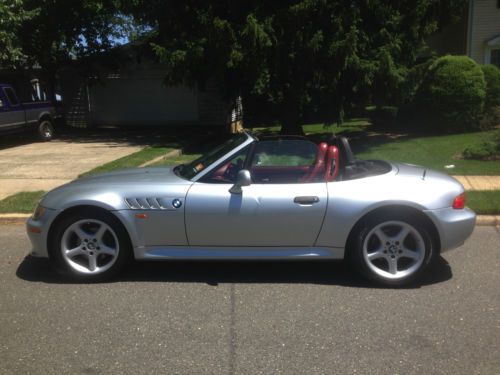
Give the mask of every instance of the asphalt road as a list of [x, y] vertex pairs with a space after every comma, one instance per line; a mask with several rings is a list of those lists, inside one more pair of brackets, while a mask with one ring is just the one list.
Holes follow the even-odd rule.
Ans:
[[54, 275], [46, 261], [23, 257], [30, 247], [22, 225], [0, 226], [0, 373], [5, 374], [98, 374], [102, 373], [151, 374], [500, 374], [500, 229], [492, 227], [478, 227], [465, 246], [444, 255], [421, 285], [399, 290], [374, 288], [353, 274], [341, 263], [140, 263], [117, 282], [91, 285], [67, 283]]

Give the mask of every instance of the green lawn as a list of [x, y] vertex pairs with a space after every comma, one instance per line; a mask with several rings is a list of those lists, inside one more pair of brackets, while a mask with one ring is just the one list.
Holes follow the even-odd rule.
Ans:
[[[376, 137], [372, 140], [361, 140], [357, 142], [353, 142], [353, 148], [358, 158], [367, 159], [384, 159], [421, 165], [455, 175], [500, 175], [500, 160], [494, 161], [489, 161], [467, 160], [460, 159], [461, 152], [467, 147], [481, 142], [493, 134], [493, 130], [488, 132], [480, 132], [450, 135], [430, 136], [404, 136], [396, 139], [382, 140]], [[456, 167], [448, 169], [444, 167], [448, 165], [453, 165]]]
[[[394, 130], [391, 134], [375, 131], [367, 118], [354, 118], [345, 121], [342, 125], [336, 124], [326, 127], [322, 124], [309, 124], [303, 126], [304, 134], [315, 141], [326, 140], [331, 133], [348, 137], [356, 157], [363, 159], [383, 159], [421, 165], [445, 172], [454, 175], [500, 175], [500, 160], [494, 161], [465, 160], [460, 157], [465, 148], [481, 143], [492, 136], [494, 131], [479, 132], [460, 134], [428, 136], [420, 134], [398, 134]], [[278, 134], [282, 127], [278, 126], [253, 128], [257, 134]], [[454, 164], [453, 168], [444, 168]]]
[[35, 207], [42, 197], [46, 192], [44, 191], [37, 191], [35, 192], [22, 192], [8, 197], [0, 201], [0, 213], [31, 213], [34, 211]]
[[496, 190], [492, 191], [467, 191], [467, 206], [473, 209], [476, 213], [486, 215], [496, 215], [500, 214], [500, 190]]
[[96, 174], [101, 173], [109, 172], [114, 170], [121, 169], [132, 168], [137, 167], [146, 162], [174, 150], [173, 147], [155, 147], [147, 147], [139, 151], [108, 163], [102, 165], [80, 175], [79, 177], [87, 176]]
[[163, 159], [151, 165], [152, 167], [155, 166], [174, 166], [176, 165], [188, 163], [193, 160], [201, 156], [201, 154], [191, 154], [183, 155], [185, 154], [182, 155]]
[[[335, 123], [329, 126], [319, 123], [302, 125], [303, 130], [306, 135], [315, 139], [320, 138], [323, 136], [328, 136], [333, 133], [339, 135], [348, 135], [355, 132], [366, 131], [371, 125], [368, 118], [353, 118], [347, 120], [341, 125]], [[282, 125], [275, 125], [268, 127], [259, 127], [249, 128], [253, 133], [265, 135], [270, 135], [279, 134]]]

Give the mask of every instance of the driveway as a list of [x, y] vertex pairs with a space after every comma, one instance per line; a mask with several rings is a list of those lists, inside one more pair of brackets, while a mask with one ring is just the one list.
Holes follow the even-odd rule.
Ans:
[[0, 200], [10, 195], [23, 191], [49, 190], [53, 188], [66, 183], [76, 178], [81, 174], [98, 166], [138, 151], [146, 145], [142, 143], [133, 143], [123, 138], [96, 136], [86, 134], [79, 136], [67, 137], [49, 142], [36, 142], [18, 145], [10, 145], [0, 144]]

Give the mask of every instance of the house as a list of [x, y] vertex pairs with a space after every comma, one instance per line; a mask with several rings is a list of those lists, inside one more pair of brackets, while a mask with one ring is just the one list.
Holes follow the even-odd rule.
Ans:
[[493, 64], [500, 67], [500, 0], [470, 0], [466, 9], [463, 15], [459, 21], [446, 27], [439, 33], [435, 35], [428, 40], [429, 47], [441, 55], [447, 54], [462, 55], [467, 55], [480, 64]]
[[467, 43], [467, 49], [466, 54], [477, 62], [483, 64], [493, 64], [500, 67], [500, 0], [471, 0], [469, 4]]
[[112, 58], [104, 54], [90, 61], [73, 61], [59, 71], [59, 77], [63, 106], [67, 125], [75, 127], [117, 126], [181, 126], [185, 125], [225, 127], [234, 132], [241, 124], [242, 116], [239, 99], [229, 100], [221, 96], [214, 80], [208, 80], [202, 89], [185, 85], [169, 86], [164, 84], [166, 68], [151, 56], [138, 54], [136, 49], [141, 47], [130, 43], [115, 50]]

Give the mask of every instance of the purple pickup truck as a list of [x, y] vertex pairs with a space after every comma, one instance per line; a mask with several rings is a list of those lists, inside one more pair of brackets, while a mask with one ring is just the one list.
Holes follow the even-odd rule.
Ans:
[[20, 101], [14, 89], [10, 84], [0, 84], [0, 134], [29, 130], [36, 132], [41, 140], [45, 141], [49, 141], [53, 138], [55, 110], [51, 103], [47, 101], [25, 102]]

